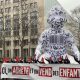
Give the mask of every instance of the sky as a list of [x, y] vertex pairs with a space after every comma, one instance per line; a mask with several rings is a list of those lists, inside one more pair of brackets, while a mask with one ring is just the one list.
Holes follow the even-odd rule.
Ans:
[[75, 8], [80, 5], [80, 0], [43, 0], [46, 2], [44, 2], [45, 6], [45, 10], [46, 14], [48, 10], [49, 11], [51, 7], [57, 3], [57, 1], [58, 1], [69, 14], [71, 14], [71, 11]]
[[53, 5], [57, 4], [57, 1], [55, 0], [44, 0], [44, 14], [45, 22], [45, 26], [46, 28], [48, 24], [47, 23], [47, 17], [50, 10], [53, 6]]
[[[58, 2], [62, 5], [62, 7], [71, 15], [71, 12], [73, 9], [80, 5], [80, 0], [44, 0], [44, 5], [46, 6], [44, 7], [44, 15], [46, 16], [44, 18], [45, 18], [45, 27], [47, 26], [47, 22], [46, 22], [47, 16], [48, 16], [48, 13], [50, 9], [56, 4], [58, 4]], [[59, 1], [57, 2], [57, 1]]]
[[72, 10], [78, 6], [80, 5], [80, 0], [57, 0], [63, 7], [69, 14], [71, 14], [71, 10]]

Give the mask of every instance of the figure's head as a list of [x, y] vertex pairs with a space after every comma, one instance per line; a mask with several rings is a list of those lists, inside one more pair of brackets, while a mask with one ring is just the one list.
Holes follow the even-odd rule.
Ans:
[[56, 5], [52, 8], [51, 9], [49, 13], [47, 21], [51, 26], [51, 28], [60, 29], [63, 27], [64, 20], [66, 20], [65, 16], [66, 18], [66, 15], [64, 9], [60, 6], [58, 5]]

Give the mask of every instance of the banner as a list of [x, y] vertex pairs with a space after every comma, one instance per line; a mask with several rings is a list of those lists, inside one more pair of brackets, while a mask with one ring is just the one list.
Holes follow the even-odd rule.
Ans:
[[35, 64], [21, 63], [3, 63], [1, 67], [1, 78], [15, 78], [22, 79], [37, 80], [80, 80], [80, 65], [76, 65], [66, 64], [47, 64], [49, 65], [43, 64]]

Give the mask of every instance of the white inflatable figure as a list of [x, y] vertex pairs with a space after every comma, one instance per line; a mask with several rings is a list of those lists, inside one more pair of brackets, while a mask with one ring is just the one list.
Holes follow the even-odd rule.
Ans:
[[74, 42], [72, 34], [68, 31], [64, 30], [63, 27], [65, 25], [63, 25], [66, 18], [65, 16], [66, 16], [65, 12], [62, 7], [55, 5], [57, 6], [55, 6], [50, 10], [47, 21], [49, 24], [49, 28], [45, 30], [44, 31], [41, 35], [38, 42], [38, 45], [35, 52], [36, 56], [36, 60], [42, 61], [41, 60], [43, 57], [44, 59], [44, 61], [47, 65], [48, 63], [49, 62], [45, 59], [50, 59], [48, 58], [53, 57], [53, 61], [55, 61], [55, 57], [57, 59], [61, 56], [63, 56], [64, 59], [67, 54], [68, 58], [69, 59], [71, 64], [78, 64], [74, 59], [74, 57], [68, 54], [66, 48], [67, 47], [71, 48], [72, 51], [74, 56], [76, 56], [79, 61], [80, 59], [80, 54], [77, 47], [76, 46]]

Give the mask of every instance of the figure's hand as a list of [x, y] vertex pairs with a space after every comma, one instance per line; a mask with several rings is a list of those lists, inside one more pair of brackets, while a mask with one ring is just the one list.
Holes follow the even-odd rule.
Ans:
[[74, 43], [71, 48], [74, 54], [73, 54], [76, 58], [79, 62], [80, 60], [80, 53], [76, 45]]
[[79, 56], [78, 58], [76, 54], [74, 57], [74, 58], [80, 65], [80, 59]]
[[49, 63], [42, 54], [39, 58], [39, 62], [42, 63], [49, 64]]
[[52, 55], [48, 54], [45, 53], [41, 55], [38, 60], [40, 61], [38, 62], [44, 62], [45, 64], [49, 64], [49, 62], [45, 59], [49, 59], [51, 56]]
[[67, 55], [68, 58], [70, 62], [70, 64], [79, 64], [74, 58], [74, 57], [68, 54], [66, 54], [62, 57], [65, 57]]

